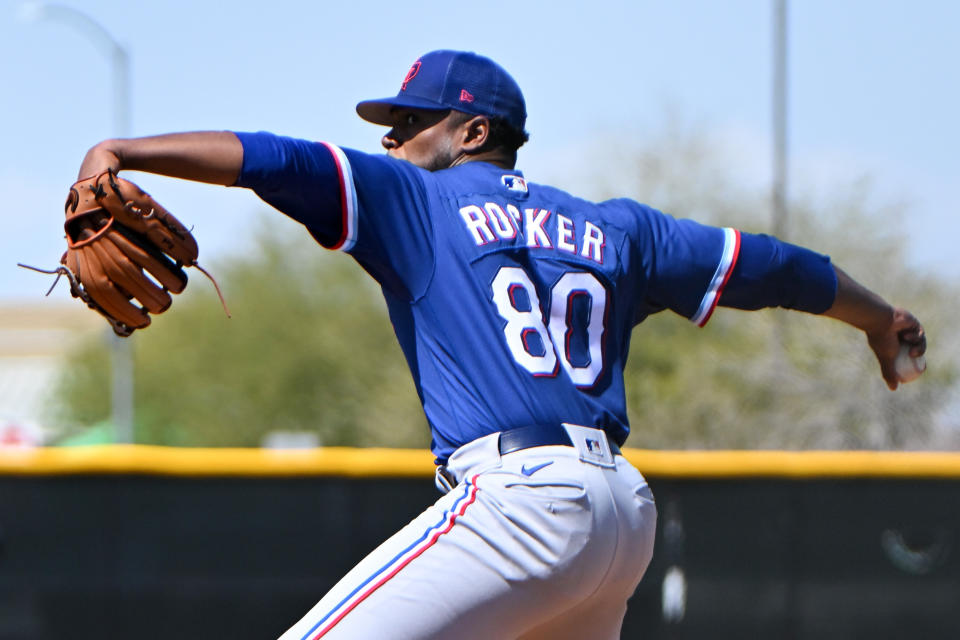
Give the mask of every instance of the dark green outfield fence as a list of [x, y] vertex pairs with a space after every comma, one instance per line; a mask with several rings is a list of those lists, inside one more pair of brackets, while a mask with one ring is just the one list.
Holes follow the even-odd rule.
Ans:
[[[0, 640], [227, 638], [235, 640], [276, 638], [362, 556], [436, 499], [429, 455], [422, 452], [332, 449], [285, 453], [250, 450], [179, 450], [144, 447], [96, 447], [0, 453]], [[726, 452], [698, 453], [629, 451], [625, 453], [650, 478], [660, 512], [655, 558], [628, 611], [622, 638], [960, 638], [960, 454]]]

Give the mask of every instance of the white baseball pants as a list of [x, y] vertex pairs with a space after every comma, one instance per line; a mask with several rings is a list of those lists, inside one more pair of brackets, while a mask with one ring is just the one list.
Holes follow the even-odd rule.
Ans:
[[654, 544], [656, 513], [653, 497], [643, 476], [621, 456], [587, 450], [582, 437], [599, 431], [567, 426], [580, 431], [575, 446], [542, 446], [500, 455], [496, 433], [458, 448], [446, 467], [458, 483], [451, 491], [366, 557], [283, 636], [280, 640], [424, 640], [428, 639], [487, 640], [617, 640], [628, 602], [650, 561]]

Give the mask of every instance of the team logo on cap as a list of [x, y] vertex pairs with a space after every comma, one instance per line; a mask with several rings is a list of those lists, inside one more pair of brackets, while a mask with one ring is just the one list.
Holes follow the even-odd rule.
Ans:
[[417, 59], [410, 68], [407, 73], [402, 83], [401, 87], [401, 91], [405, 91], [409, 82], [417, 75], [420, 69], [421, 65], [421, 61]]
[[460, 94], [460, 98], [459, 98], [461, 102], [474, 102], [474, 96], [464, 89], [462, 89]]

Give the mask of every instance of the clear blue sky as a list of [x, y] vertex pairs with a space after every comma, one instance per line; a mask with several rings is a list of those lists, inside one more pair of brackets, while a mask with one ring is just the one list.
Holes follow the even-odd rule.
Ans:
[[[769, 180], [772, 0], [655, 0], [571, 2], [336, 2], [277, 0], [270, 2], [63, 0], [95, 18], [129, 49], [132, 59], [132, 135], [203, 129], [266, 130], [376, 151], [381, 130], [358, 119], [352, 109], [358, 100], [394, 94], [412, 60], [435, 48], [466, 48], [497, 58], [517, 79], [527, 95], [531, 144], [521, 152], [520, 165], [530, 179], [548, 173], [551, 157], [581, 146], [599, 128], [640, 136], [663, 125], [665, 105], [673, 105], [700, 128], [743, 139], [745, 181]], [[960, 276], [960, 259], [955, 248], [960, 229], [956, 191], [960, 181], [960, 83], [958, 79], [960, 3], [952, 1], [794, 0], [790, 4], [790, 132], [792, 183], [798, 188], [872, 173], [884, 195], [908, 201], [910, 258], [914, 264]], [[0, 72], [2, 76], [0, 181], [4, 235], [0, 237], [0, 301], [40, 298], [50, 281], [15, 267], [17, 261], [53, 267], [62, 252], [62, 202], [87, 147], [113, 134], [108, 66], [105, 56], [78, 29], [52, 20], [29, 23], [17, 19], [19, 2], [0, 0]], [[188, 224], [194, 225], [204, 257], [223, 255], [248, 234], [250, 219], [265, 207], [245, 192], [138, 175], [136, 180]]]

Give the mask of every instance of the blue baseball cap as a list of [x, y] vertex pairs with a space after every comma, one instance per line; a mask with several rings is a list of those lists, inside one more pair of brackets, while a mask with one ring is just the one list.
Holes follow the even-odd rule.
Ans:
[[526, 117], [525, 101], [517, 83], [503, 68], [492, 60], [474, 53], [448, 50], [438, 50], [426, 54], [413, 63], [402, 82], [399, 93], [394, 97], [357, 103], [356, 110], [362, 119], [381, 125], [392, 125], [391, 110], [400, 107], [434, 110], [457, 110], [472, 114], [503, 118], [512, 127], [522, 132]]

